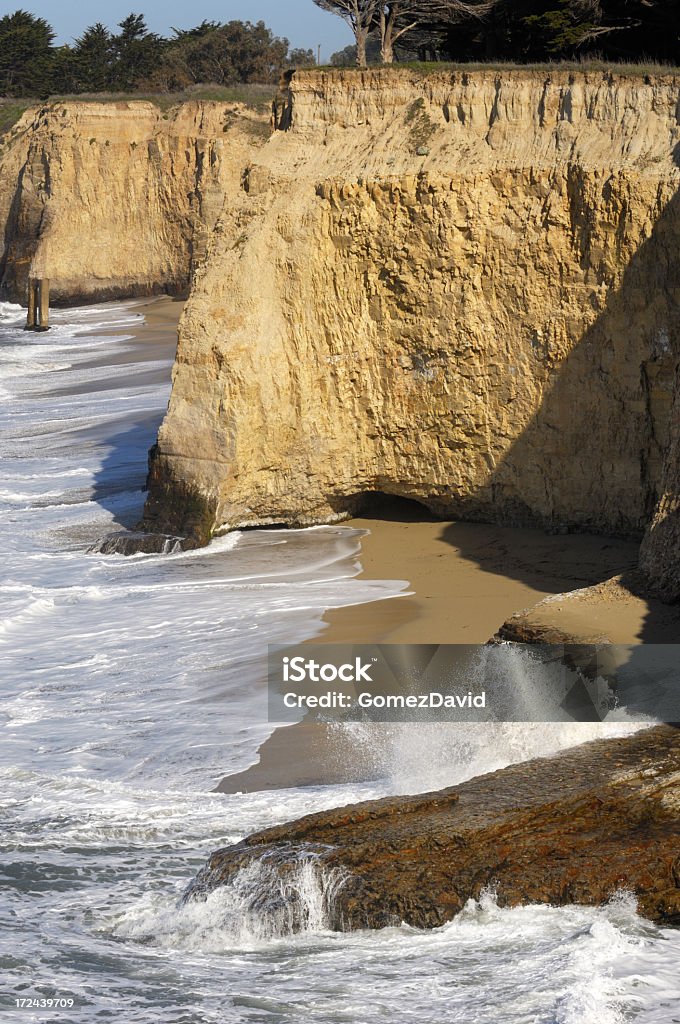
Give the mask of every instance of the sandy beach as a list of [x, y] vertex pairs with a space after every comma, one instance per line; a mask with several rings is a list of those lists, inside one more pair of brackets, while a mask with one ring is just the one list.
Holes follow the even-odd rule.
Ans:
[[[166, 354], [170, 345], [176, 347], [178, 322], [185, 304], [185, 300], [163, 295], [126, 301], [126, 305], [133, 311], [145, 319], [134, 330], [134, 336], [145, 344], [145, 358], [150, 361], [161, 358]], [[111, 359], [106, 362], [111, 366]]]
[[375, 605], [334, 610], [326, 616], [328, 627], [320, 639], [324, 642], [485, 643], [508, 617], [552, 595], [591, 586], [636, 566], [638, 545], [629, 541], [585, 535], [549, 535], [542, 531], [480, 524], [432, 521], [356, 519], [350, 525], [368, 531], [362, 542], [362, 576], [380, 579], [407, 579], [414, 596], [392, 599]]
[[[130, 311], [139, 315], [139, 322], [125, 332], [100, 330], [101, 336], [117, 336], [123, 333], [131, 334], [141, 343], [135, 360], [140, 364], [159, 362], [173, 357], [177, 342], [177, 326], [184, 304], [183, 300], [176, 300], [169, 296], [157, 296], [135, 300], [124, 300]], [[109, 350], [105, 356], [97, 356], [80, 364], [84, 370], [128, 364], [128, 352], [121, 348], [121, 352], [112, 356]], [[150, 384], [165, 382], [168, 378], [167, 367], [145, 370], [145, 381]], [[64, 396], [84, 393], [90, 385], [73, 384], [55, 391], [55, 395]], [[119, 387], [119, 380], [111, 376], [109, 387]], [[107, 384], [103, 382], [99, 384], [100, 390], [107, 390]], [[88, 333], [85, 327], [82, 333]]]

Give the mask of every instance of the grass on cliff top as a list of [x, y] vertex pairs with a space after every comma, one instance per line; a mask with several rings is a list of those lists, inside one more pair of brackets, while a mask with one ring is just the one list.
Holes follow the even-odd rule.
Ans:
[[399, 62], [390, 65], [380, 64], [370, 64], [367, 69], [361, 69], [354, 65], [339, 66], [331, 65], [301, 69], [300, 72], [311, 71], [352, 71], [373, 70], [412, 71], [427, 75], [444, 72], [511, 71], [533, 73], [567, 72], [580, 73], [601, 73], [624, 77], [669, 76], [680, 76], [680, 67], [647, 61], [628, 64], [594, 60], [566, 61], [526, 64], [510, 62]]
[[265, 84], [240, 84], [232, 86], [207, 85], [195, 85], [181, 92], [171, 93], [157, 93], [148, 91], [111, 93], [89, 93], [66, 95], [55, 95], [48, 98], [0, 98], [0, 138], [10, 131], [26, 110], [49, 103], [65, 101], [74, 102], [92, 102], [149, 101], [164, 112], [181, 103], [194, 100], [211, 100], [232, 103], [241, 103], [259, 113], [263, 114], [269, 111], [276, 92], [276, 86]]
[[224, 86], [207, 84], [193, 86], [180, 92], [168, 93], [145, 91], [113, 93], [91, 93], [51, 96], [49, 102], [59, 101], [112, 102], [141, 100], [152, 102], [164, 112], [179, 103], [195, 100], [211, 100], [223, 102], [240, 103], [259, 112], [269, 111], [277, 89], [275, 85], [253, 83]]
[[14, 125], [28, 108], [35, 105], [38, 101], [34, 100], [20, 100], [0, 99], [0, 137], [6, 134]]

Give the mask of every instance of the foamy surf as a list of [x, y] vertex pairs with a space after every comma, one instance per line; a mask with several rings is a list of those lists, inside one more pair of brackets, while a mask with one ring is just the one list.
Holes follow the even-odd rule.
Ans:
[[[241, 873], [230, 890], [216, 890], [204, 901], [190, 903], [172, 902], [158, 893], [149, 894], [110, 921], [110, 933], [122, 940], [165, 951], [176, 956], [203, 954], [239, 985], [247, 985], [246, 962], [254, 989], [266, 994], [269, 1004], [306, 1014], [306, 1019], [329, 1020], [339, 1012], [363, 1022], [362, 1007], [370, 1006], [376, 1014], [405, 1020], [405, 1015], [434, 1024], [446, 1019], [485, 1024], [549, 1021], [561, 1024], [622, 1024], [627, 1020], [672, 1021], [668, 1014], [680, 994], [679, 980], [662, 967], [665, 956], [680, 953], [680, 940], [676, 932], [661, 933], [638, 916], [634, 899], [627, 892], [615, 893], [607, 906], [600, 908], [534, 906], [500, 910], [494, 891], [483, 893], [478, 902], [472, 900], [450, 924], [426, 933], [403, 925], [376, 932], [331, 933], [326, 928], [325, 908], [343, 879], [319, 879], [308, 861], [283, 895], [272, 891], [264, 865], [254, 864]], [[265, 888], [271, 898], [261, 906], [253, 895], [253, 887]], [[660, 985], [650, 985], [648, 978], [662, 966]]]

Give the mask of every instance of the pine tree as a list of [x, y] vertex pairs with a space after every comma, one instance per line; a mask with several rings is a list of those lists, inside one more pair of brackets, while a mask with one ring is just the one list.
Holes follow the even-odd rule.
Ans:
[[565, 58], [576, 56], [588, 41], [594, 39], [601, 29], [602, 12], [599, 2], [587, 0], [551, 0], [546, 9], [527, 15], [521, 20], [529, 35], [529, 44], [533, 52], [552, 58], [559, 57]]
[[0, 18], [0, 92], [6, 96], [41, 96], [49, 93], [52, 85], [51, 70], [54, 53], [51, 46], [55, 34], [50, 25], [42, 18], [38, 18], [23, 10], [19, 10], [14, 13]]
[[112, 35], [102, 23], [98, 22], [92, 26], [88, 27], [76, 41], [76, 45], [73, 51], [76, 63], [78, 83], [81, 91], [92, 92], [103, 91], [110, 88], [114, 74], [115, 47]]
[[156, 69], [162, 57], [167, 42], [155, 33], [149, 32], [143, 15], [132, 13], [119, 24], [120, 33], [113, 38], [113, 46], [116, 58], [113, 68], [113, 86], [126, 91], [132, 91], [151, 77]]

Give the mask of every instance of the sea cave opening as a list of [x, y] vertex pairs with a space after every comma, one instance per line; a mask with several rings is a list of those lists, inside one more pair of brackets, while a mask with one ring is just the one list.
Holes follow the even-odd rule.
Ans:
[[415, 499], [376, 490], [361, 493], [354, 497], [354, 513], [356, 517], [398, 522], [433, 522], [441, 520], [426, 505]]

